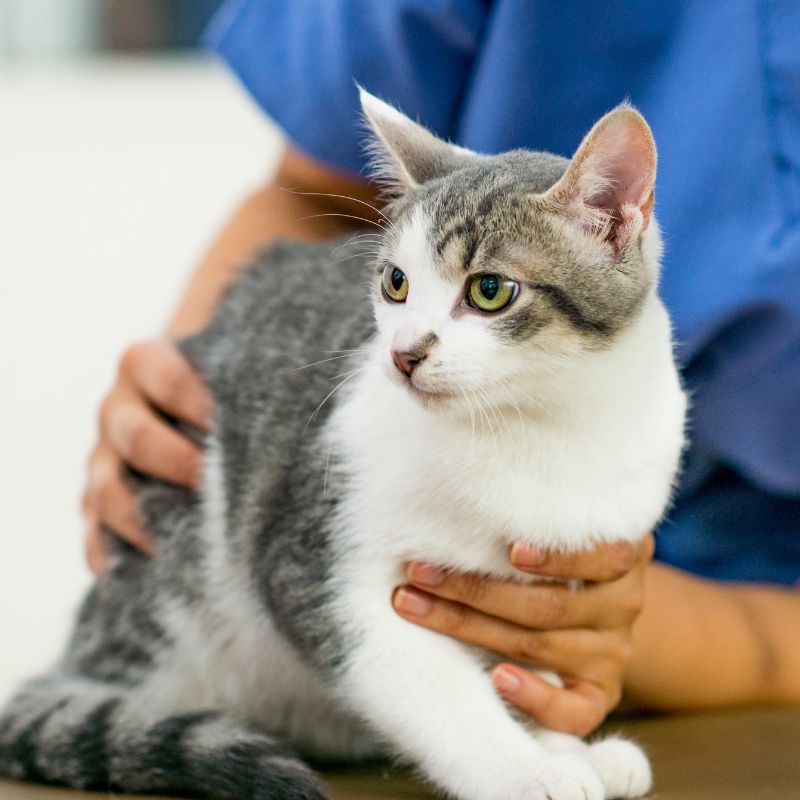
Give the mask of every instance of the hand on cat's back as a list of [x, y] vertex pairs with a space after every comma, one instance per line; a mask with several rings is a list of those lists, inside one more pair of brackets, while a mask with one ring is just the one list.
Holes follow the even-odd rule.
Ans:
[[123, 479], [126, 466], [181, 486], [196, 487], [201, 477], [202, 455], [198, 447], [168, 424], [167, 417], [186, 422], [202, 430], [208, 429], [211, 413], [211, 398], [205, 386], [175, 345], [164, 339], [133, 344], [121, 357], [114, 384], [102, 403], [99, 416], [99, 439], [89, 459], [87, 487], [82, 502], [87, 522], [86, 545], [87, 560], [94, 573], [102, 571], [105, 561], [104, 541], [100, 530], [109, 529], [139, 549], [152, 553], [152, 543], [141, 527], [132, 493]]
[[[632, 654], [632, 628], [643, 606], [645, 573], [653, 555], [654, 541], [650, 534], [637, 546], [623, 541], [572, 554], [548, 553], [515, 544], [509, 555], [515, 567], [526, 573], [561, 579], [557, 582], [518, 583], [471, 574], [447, 572], [417, 561], [406, 565], [407, 584], [396, 591], [392, 600], [396, 611], [407, 620], [490, 650], [516, 663], [501, 663], [491, 672], [496, 688], [504, 698], [548, 728], [584, 736], [596, 728], [621, 699], [624, 673]], [[520, 667], [519, 663], [560, 675], [565, 687], [555, 687], [532, 671]], [[570, 586], [563, 580], [581, 581]]]

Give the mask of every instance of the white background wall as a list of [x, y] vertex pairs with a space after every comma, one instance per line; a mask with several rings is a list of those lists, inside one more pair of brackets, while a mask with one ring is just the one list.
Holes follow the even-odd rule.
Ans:
[[0, 55], [10, 59], [22, 55], [26, 57], [64, 55], [78, 52], [94, 45], [97, 26], [103, 0], [0, 0]]
[[89, 579], [82, 552], [83, 527], [79, 509], [86, 457], [93, 441], [97, 403], [112, 379], [116, 358], [127, 343], [159, 332], [193, 263], [237, 200], [269, 174], [280, 148], [280, 138], [222, 67], [199, 61], [94, 60], [72, 65], [28, 66], [0, 70], [0, 703], [16, 681], [44, 667], [59, 652], [74, 608]]

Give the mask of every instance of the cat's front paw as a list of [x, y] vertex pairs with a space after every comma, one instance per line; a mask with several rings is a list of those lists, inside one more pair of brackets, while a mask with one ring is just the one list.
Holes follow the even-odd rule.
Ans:
[[625, 798], [638, 798], [648, 794], [652, 784], [652, 775], [649, 762], [645, 754], [636, 744], [620, 739], [611, 738], [591, 745], [588, 752], [589, 759], [600, 775], [604, 784], [606, 800], [619, 800]]
[[596, 770], [584, 757], [572, 754], [560, 754], [549, 758], [540, 772], [539, 781], [544, 791], [543, 797], [547, 800], [604, 800], [605, 792], [603, 784]]
[[581, 756], [570, 754], [564, 754], [549, 757], [530, 778], [521, 778], [514, 786], [496, 787], [491, 796], [497, 800], [604, 800], [605, 792], [600, 776], [589, 762]]

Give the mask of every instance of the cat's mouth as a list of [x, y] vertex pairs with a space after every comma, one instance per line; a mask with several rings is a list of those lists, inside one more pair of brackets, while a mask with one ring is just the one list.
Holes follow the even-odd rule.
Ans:
[[411, 377], [406, 377], [403, 382], [411, 394], [425, 405], [434, 405], [439, 404], [448, 400], [454, 395], [451, 392], [418, 386]]
[[434, 386], [426, 385], [424, 380], [420, 381], [419, 377], [414, 374], [408, 375], [402, 373], [393, 365], [386, 365], [386, 373], [390, 380], [396, 384], [403, 387], [424, 406], [431, 407], [444, 404], [455, 396], [454, 392]]

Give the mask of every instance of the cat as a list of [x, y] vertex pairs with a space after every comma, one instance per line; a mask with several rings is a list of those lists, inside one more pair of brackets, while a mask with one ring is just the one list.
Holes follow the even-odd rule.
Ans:
[[358, 760], [384, 754], [412, 763], [429, 782], [459, 800], [597, 800], [644, 795], [652, 783], [648, 759], [635, 744], [615, 737], [590, 744], [521, 720], [499, 698], [487, 673], [493, 656], [400, 619], [389, 602], [408, 559], [522, 581], [507, 561], [508, 546], [517, 539], [568, 552], [609, 540], [637, 541], [658, 522], [669, 502], [684, 441], [685, 398], [674, 363], [669, 319], [657, 293], [661, 241], [652, 212], [657, 151], [645, 120], [628, 104], [612, 110], [596, 124], [571, 159], [523, 149], [488, 157], [443, 141], [363, 89], [361, 102], [390, 199], [377, 232], [345, 243], [276, 243], [232, 284], [207, 328], [179, 345], [210, 387], [216, 403], [213, 431], [207, 438], [204, 484], [199, 494], [132, 474], [144, 520], [160, 551], [151, 559], [115, 540], [111, 562], [84, 602], [65, 654], [53, 671], [24, 685], [0, 715], [0, 773], [18, 779], [121, 792], [175, 793], [230, 800], [316, 800], [327, 796], [324, 784], [304, 761]]

